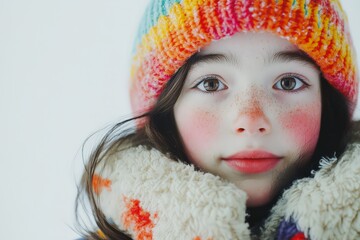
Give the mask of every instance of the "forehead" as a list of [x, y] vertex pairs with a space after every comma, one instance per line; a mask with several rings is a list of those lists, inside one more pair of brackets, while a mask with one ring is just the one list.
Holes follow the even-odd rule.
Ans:
[[285, 39], [267, 32], [263, 32], [259, 33], [238, 33], [228, 38], [212, 42], [211, 44], [203, 48], [197, 55], [195, 65], [206, 63], [229, 63], [238, 67], [253, 67], [263, 65], [268, 65], [282, 63], [293, 63], [310, 66], [312, 68], [319, 69], [316, 63], [305, 53], [296, 46]]
[[265, 32], [249, 32], [247, 33], [237, 33], [230, 37], [214, 41], [210, 44], [202, 49], [201, 48], [200, 54], [207, 54], [222, 51], [226, 52], [228, 51], [233, 52], [252, 53], [254, 54], [264, 52], [266, 55], [270, 50], [270, 52], [298, 50], [297, 46], [291, 43], [287, 40], [271, 33]]

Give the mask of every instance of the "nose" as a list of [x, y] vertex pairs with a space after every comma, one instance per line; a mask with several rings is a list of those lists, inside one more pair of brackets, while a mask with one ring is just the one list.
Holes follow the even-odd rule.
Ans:
[[235, 122], [235, 130], [237, 134], [246, 135], [265, 135], [270, 133], [271, 129], [270, 123], [269, 122], [263, 111], [259, 106], [253, 105], [252, 108], [244, 109], [243, 111], [239, 111], [239, 113]]

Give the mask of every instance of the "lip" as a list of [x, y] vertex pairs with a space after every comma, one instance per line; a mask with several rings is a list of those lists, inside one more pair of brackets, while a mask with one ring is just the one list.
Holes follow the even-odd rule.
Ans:
[[242, 151], [235, 154], [226, 158], [222, 158], [228, 166], [232, 168], [237, 171], [248, 174], [254, 174], [266, 172], [276, 167], [276, 165], [281, 161], [282, 157], [263, 150], [251, 150], [246, 151]]

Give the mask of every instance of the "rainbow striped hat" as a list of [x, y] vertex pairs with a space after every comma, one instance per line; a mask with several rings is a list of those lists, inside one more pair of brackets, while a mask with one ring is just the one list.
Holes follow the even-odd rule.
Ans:
[[354, 105], [357, 99], [358, 83], [357, 66], [355, 52], [349, 32], [347, 17], [338, 0], [152, 0], [146, 10], [136, 39], [131, 71], [130, 93], [132, 108], [135, 113], [141, 113], [151, 109], [161, 92], [164, 86], [176, 71], [183, 65], [186, 60], [201, 48], [216, 40], [244, 31], [268, 31], [285, 38], [312, 57], [319, 66], [325, 78], [337, 89]]

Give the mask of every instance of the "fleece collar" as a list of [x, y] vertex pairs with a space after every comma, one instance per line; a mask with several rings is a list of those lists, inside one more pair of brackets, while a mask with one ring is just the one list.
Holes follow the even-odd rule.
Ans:
[[[156, 150], [141, 145], [111, 154], [97, 170], [93, 183], [94, 191], [98, 198], [100, 207], [107, 218], [134, 239], [143, 240], [151, 240], [185, 239], [194, 240], [251, 239], [248, 225], [245, 221], [246, 211], [246, 194], [232, 183], [211, 174], [195, 171], [194, 167], [173, 160]], [[295, 222], [298, 229], [312, 240], [325, 239], [360, 239], [360, 146], [359, 142], [360, 134], [359, 128], [354, 128], [354, 136], [345, 153], [339, 158], [325, 159], [321, 160], [322, 168], [311, 178], [305, 178], [297, 181], [285, 192], [283, 196], [274, 207], [271, 215], [265, 223], [261, 239], [276, 239], [277, 230], [281, 221], [286, 220]]]
[[275, 234], [280, 221], [284, 218], [288, 221], [292, 220], [296, 223], [298, 228], [308, 237], [313, 240], [334, 239], [360, 239], [360, 122], [353, 123], [352, 135], [345, 151], [341, 157], [325, 158], [320, 161], [321, 169], [315, 173], [314, 177], [301, 179], [295, 182], [290, 189], [284, 192], [283, 196], [272, 210], [273, 213], [268, 220], [265, 226], [264, 237], [261, 239], [274, 239]]

